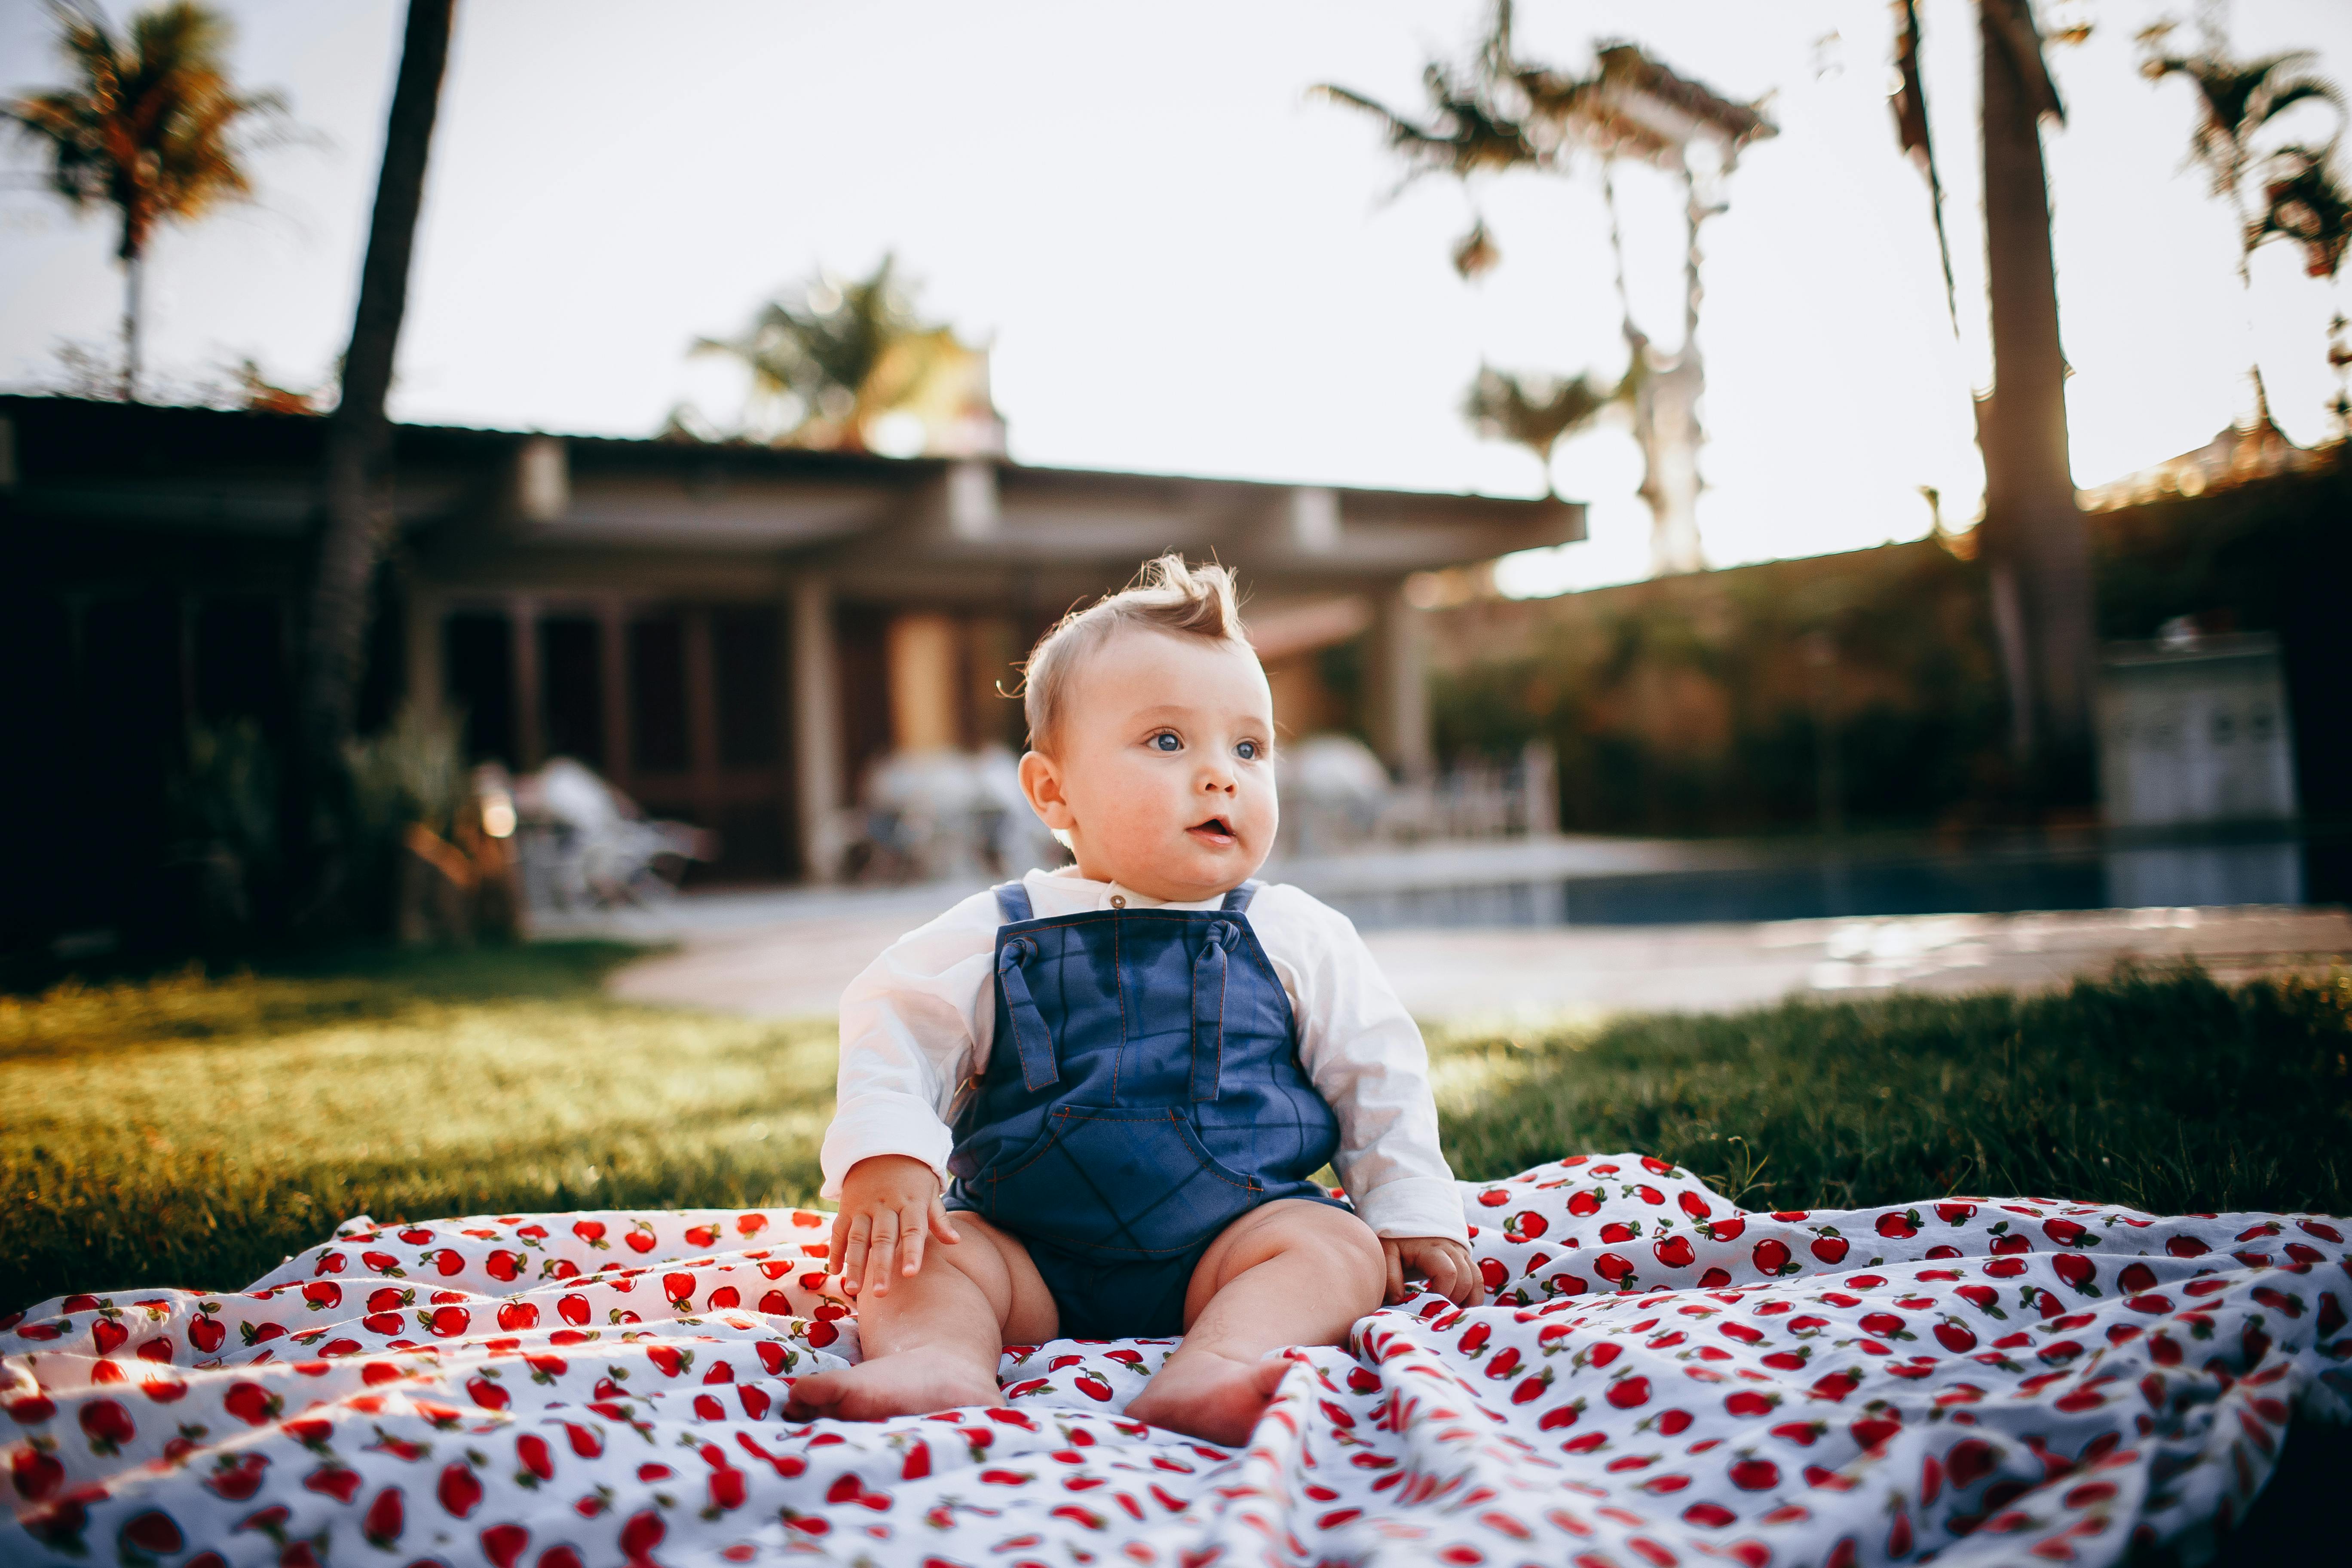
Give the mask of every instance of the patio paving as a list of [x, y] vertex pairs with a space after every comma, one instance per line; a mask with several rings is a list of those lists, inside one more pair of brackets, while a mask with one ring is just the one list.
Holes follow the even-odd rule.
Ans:
[[[2352, 915], [2341, 909], [2248, 906], [1828, 919], [1729, 924], [1381, 929], [1365, 936], [1384, 971], [1415, 1016], [1436, 1022], [1623, 1010], [1722, 1011], [1769, 1003], [1788, 995], [2044, 989], [2106, 973], [2120, 960], [2194, 960], [2223, 980], [2352, 968]], [[891, 941], [974, 889], [957, 884], [914, 888], [707, 894], [684, 898], [663, 909], [540, 922], [541, 935], [606, 935], [674, 944], [671, 950], [624, 967], [610, 984], [614, 995], [643, 1002], [695, 1005], [767, 1017], [830, 1014], [849, 980]]]

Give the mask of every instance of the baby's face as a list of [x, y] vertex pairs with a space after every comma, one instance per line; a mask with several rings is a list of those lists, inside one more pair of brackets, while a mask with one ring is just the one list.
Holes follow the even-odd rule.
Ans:
[[1048, 826], [1066, 833], [1083, 877], [1118, 883], [1159, 900], [1192, 902], [1220, 895], [1253, 875], [1271, 849], [1277, 824], [1270, 689], [1255, 657], [1247, 650], [1151, 630], [1129, 629], [1116, 634], [1078, 670], [1059, 721], [1053, 756], [1032, 752], [1022, 763], [1024, 787]]

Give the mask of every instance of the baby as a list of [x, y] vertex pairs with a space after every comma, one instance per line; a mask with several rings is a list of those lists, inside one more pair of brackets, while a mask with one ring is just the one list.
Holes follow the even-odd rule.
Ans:
[[[825, 1196], [839, 1198], [829, 1266], [857, 1302], [864, 1361], [799, 1380], [793, 1414], [863, 1419], [1003, 1403], [994, 1376], [1003, 1344], [1182, 1333], [1182, 1343], [1127, 1409], [1133, 1418], [1224, 1445], [1244, 1441], [1282, 1378], [1281, 1346], [1343, 1343], [1352, 1324], [1417, 1276], [1460, 1304], [1476, 1289], [1459, 1197], [1441, 1151], [1423, 1041], [1348, 920], [1297, 889], [1252, 881], [1276, 834], [1275, 732], [1267, 679], [1242, 631], [1229, 574], [1168, 555], [1148, 564], [1136, 585], [1066, 617], [1038, 644], [1027, 666], [1024, 794], [1076, 861], [976, 895], [889, 947], [843, 999], [837, 1110], [822, 1149]], [[1351, 1210], [1310, 1179], [1328, 1161], [1354, 1203]]]

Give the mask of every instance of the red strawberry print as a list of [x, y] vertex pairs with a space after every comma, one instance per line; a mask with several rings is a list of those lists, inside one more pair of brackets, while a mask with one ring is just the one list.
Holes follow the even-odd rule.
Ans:
[[1695, 1260], [1695, 1253], [1689, 1238], [1677, 1235], [1663, 1238], [1654, 1243], [1653, 1250], [1661, 1264], [1670, 1268], [1688, 1268]]
[[253, 1498], [260, 1489], [269, 1460], [266, 1455], [247, 1452], [240, 1455], [222, 1455], [216, 1459], [214, 1470], [203, 1479], [203, 1485], [223, 1500], [234, 1503], [242, 1503]]
[[1850, 1242], [1831, 1228], [1823, 1227], [1809, 1248], [1814, 1258], [1825, 1264], [1834, 1266], [1843, 1263], [1850, 1250]]
[[232, 1385], [222, 1397], [223, 1409], [250, 1426], [261, 1426], [275, 1418], [282, 1408], [283, 1399], [257, 1383], [238, 1382]]
[[11, 1481], [17, 1495], [28, 1502], [40, 1503], [55, 1494], [63, 1484], [65, 1474], [64, 1467], [52, 1452], [27, 1444], [14, 1450], [10, 1459]]
[[[185, 1536], [169, 1514], [160, 1510], [150, 1510], [127, 1520], [121, 1528], [118, 1538], [125, 1547], [156, 1556], [173, 1556], [185, 1549]], [[121, 1553], [126, 1562], [132, 1560], [130, 1550]]]
[[1616, 1409], [1632, 1409], [1647, 1403], [1653, 1394], [1648, 1379], [1641, 1376], [1622, 1377], [1612, 1383], [1606, 1394], [1607, 1402]]
[[1876, 1235], [1890, 1239], [1906, 1239], [1916, 1235], [1921, 1222], [1916, 1210], [1880, 1215], [1874, 1225]]
[[1598, 1213], [1606, 1195], [1599, 1189], [1591, 1189], [1572, 1194], [1568, 1202], [1568, 1208], [1570, 1215], [1577, 1217], [1586, 1217]]
[[496, 1568], [513, 1568], [529, 1543], [530, 1531], [520, 1525], [509, 1522], [493, 1525], [483, 1530], [479, 1536], [483, 1555]]
[[1780, 1479], [1779, 1467], [1769, 1460], [1754, 1458], [1746, 1458], [1733, 1461], [1727, 1473], [1734, 1485], [1743, 1490], [1767, 1490], [1778, 1486]]
[[485, 1494], [482, 1483], [472, 1468], [465, 1462], [454, 1462], [446, 1466], [440, 1475], [436, 1489], [436, 1495], [444, 1510], [453, 1517], [464, 1519], [479, 1507]]
[[1751, 1260], [1759, 1271], [1768, 1276], [1776, 1276], [1795, 1271], [1790, 1250], [1785, 1242], [1776, 1239], [1767, 1239], [1759, 1242], [1752, 1250]]
[[136, 1436], [136, 1428], [128, 1410], [115, 1400], [99, 1399], [84, 1405], [79, 1414], [79, 1422], [94, 1452], [110, 1457]]
[[301, 1484], [305, 1489], [333, 1497], [341, 1503], [350, 1505], [362, 1486], [362, 1479], [357, 1471], [342, 1466], [330, 1464], [313, 1471], [303, 1479]]

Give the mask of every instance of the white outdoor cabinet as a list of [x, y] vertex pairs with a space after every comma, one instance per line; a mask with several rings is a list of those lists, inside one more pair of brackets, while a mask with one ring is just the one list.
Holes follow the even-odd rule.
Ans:
[[2105, 820], [2113, 827], [2147, 827], [2291, 821], [2299, 816], [2286, 695], [2277, 640], [2268, 634], [2239, 634], [2108, 645], [2103, 653], [2099, 718], [2101, 781]]

